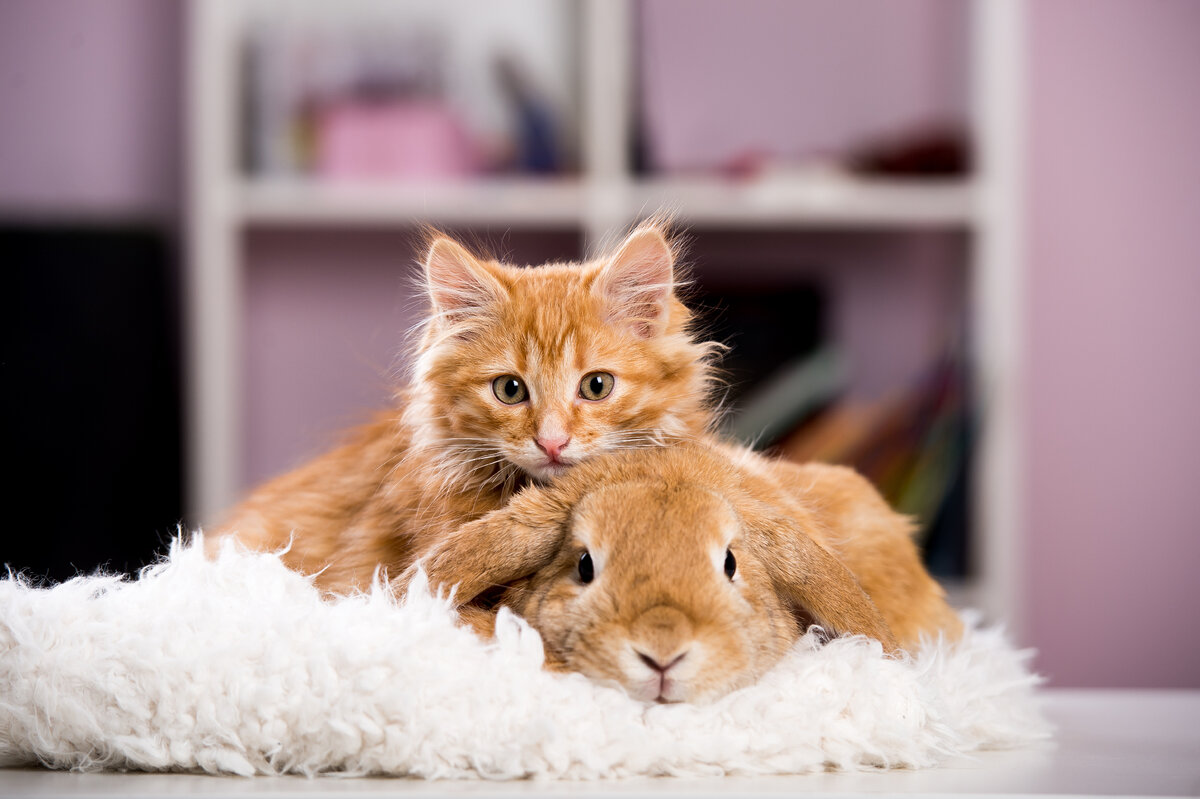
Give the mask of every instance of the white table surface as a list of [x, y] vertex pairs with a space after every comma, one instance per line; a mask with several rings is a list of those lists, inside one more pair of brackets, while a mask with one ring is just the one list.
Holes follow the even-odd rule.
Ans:
[[187, 795], [316, 799], [320, 797], [376, 795], [493, 797], [686, 796], [690, 798], [741, 796], [777, 797], [792, 794], [854, 796], [897, 794], [908, 796], [1200, 796], [1200, 691], [1096, 691], [1058, 690], [1043, 692], [1045, 712], [1057, 728], [1053, 743], [1015, 751], [984, 752], [927, 770], [829, 773], [767, 778], [637, 779], [591, 782], [430, 782], [406, 779], [357, 779], [284, 777], [260, 778], [217, 777], [200, 775], [121, 773], [78, 774], [37, 769], [0, 769], [0, 797], [172, 797]]

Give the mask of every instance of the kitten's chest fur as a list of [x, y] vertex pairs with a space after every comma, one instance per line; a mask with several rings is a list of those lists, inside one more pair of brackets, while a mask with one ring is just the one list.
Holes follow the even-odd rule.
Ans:
[[281, 557], [288, 567], [314, 575], [317, 586], [335, 593], [368, 586], [378, 566], [394, 577], [413, 562], [430, 544], [460, 526], [506, 504], [513, 493], [524, 485], [525, 478], [512, 475], [498, 480], [495, 469], [468, 473], [451, 449], [413, 446], [412, 433], [393, 410], [358, 430], [348, 443], [261, 487], [235, 510], [213, 537], [217, 544], [224, 535], [236, 535], [241, 543], [257, 550], [287, 550]]

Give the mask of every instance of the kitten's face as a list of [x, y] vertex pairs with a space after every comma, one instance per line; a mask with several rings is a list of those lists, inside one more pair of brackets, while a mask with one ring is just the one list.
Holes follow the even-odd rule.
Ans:
[[635, 232], [613, 259], [582, 265], [551, 265], [527, 270], [477, 261], [455, 244], [434, 243], [429, 266], [431, 300], [440, 315], [431, 322], [413, 385], [429, 417], [424, 436], [457, 455], [460, 462], [483, 476], [508, 463], [538, 481], [549, 480], [585, 459], [616, 449], [652, 445], [666, 438], [702, 433], [708, 421], [706, 402], [708, 347], [692, 342], [687, 333], [688, 310], [672, 296], [671, 251], [657, 230]]

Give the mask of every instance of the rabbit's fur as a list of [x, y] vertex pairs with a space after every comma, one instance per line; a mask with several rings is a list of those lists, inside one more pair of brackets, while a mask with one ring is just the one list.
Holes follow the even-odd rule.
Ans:
[[[923, 634], [958, 636], [960, 623], [937, 583], [925, 572], [911, 537], [912, 522], [893, 511], [866, 480], [846, 467], [773, 461], [742, 449], [707, 443], [617, 452], [580, 465], [550, 486], [524, 489], [507, 506], [459, 529], [435, 545], [420, 562], [435, 589], [457, 586], [455, 596], [465, 620], [488, 632], [497, 606], [507, 606], [526, 619], [543, 637], [548, 665], [619, 683], [632, 695], [648, 701], [707, 701], [756, 680], [788, 650], [810, 622], [833, 634], [862, 634], [879, 640], [888, 652], [916, 645]], [[412, 569], [400, 578], [401, 586], [411, 579]], [[592, 563], [580, 568], [585, 551]]]

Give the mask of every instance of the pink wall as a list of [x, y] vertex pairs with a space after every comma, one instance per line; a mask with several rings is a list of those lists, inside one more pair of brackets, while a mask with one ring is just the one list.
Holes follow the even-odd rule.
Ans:
[[59, 0], [6, 0], [0, 4], [0, 211], [22, 216], [90, 214], [94, 213], [157, 217], [169, 216], [177, 207], [180, 164], [180, 3], [157, 0], [105, 0], [101, 2], [63, 2]]
[[1187, 0], [1040, 0], [1028, 4], [1031, 16], [1028, 359], [1028, 571], [1031, 636], [1040, 653], [1037, 666], [1061, 686], [1200, 686], [1200, 491], [1195, 484], [1200, 471], [1200, 82], [1200, 4]]

